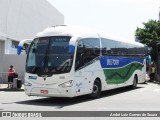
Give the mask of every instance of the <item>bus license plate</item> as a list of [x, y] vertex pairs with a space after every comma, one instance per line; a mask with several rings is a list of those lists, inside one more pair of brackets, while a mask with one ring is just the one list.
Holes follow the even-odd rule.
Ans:
[[40, 90], [40, 93], [44, 94], [48, 94], [48, 90]]

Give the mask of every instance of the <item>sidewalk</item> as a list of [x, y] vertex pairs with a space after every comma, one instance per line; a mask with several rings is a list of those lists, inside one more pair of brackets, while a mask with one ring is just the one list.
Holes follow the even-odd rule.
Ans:
[[7, 88], [8, 86], [8, 84], [0, 84], [0, 91], [24, 91], [24, 85], [21, 85], [23, 86], [19, 89], [15, 88]]

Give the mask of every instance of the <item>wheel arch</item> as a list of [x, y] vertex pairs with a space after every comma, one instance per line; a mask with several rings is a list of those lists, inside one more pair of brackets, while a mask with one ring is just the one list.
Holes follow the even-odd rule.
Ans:
[[133, 76], [136, 77], [136, 80], [138, 84], [138, 74], [137, 73]]
[[94, 82], [97, 80], [99, 81], [101, 86], [101, 91], [102, 89], [102, 83], [100, 78], [98, 77], [97, 77]]

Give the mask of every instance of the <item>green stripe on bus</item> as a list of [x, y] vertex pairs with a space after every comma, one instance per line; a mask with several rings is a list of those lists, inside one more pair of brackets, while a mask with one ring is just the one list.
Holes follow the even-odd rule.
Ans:
[[132, 63], [126, 66], [121, 68], [119, 68], [115, 69], [117, 68], [112, 69], [114, 68], [108, 69], [104, 69], [104, 72], [106, 79], [107, 84], [118, 84], [126, 82], [128, 79], [129, 81], [129, 79], [135, 71], [135, 70], [139, 70], [142, 71], [142, 69], [144, 65], [143, 65], [139, 63], [135, 62], [136, 63]]

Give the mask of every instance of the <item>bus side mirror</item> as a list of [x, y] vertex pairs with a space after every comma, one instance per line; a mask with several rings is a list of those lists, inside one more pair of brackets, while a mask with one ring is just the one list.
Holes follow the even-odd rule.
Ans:
[[17, 50], [17, 54], [20, 55], [23, 49], [24, 50], [28, 50], [28, 46], [31, 44], [32, 40], [33, 39], [25, 39], [21, 41], [20, 42], [18, 45]]
[[71, 45], [69, 45], [69, 52], [68, 50], [69, 54], [74, 54], [75, 46]]
[[17, 54], [20, 55], [22, 51], [23, 47], [22, 46], [18, 46], [17, 49]]

